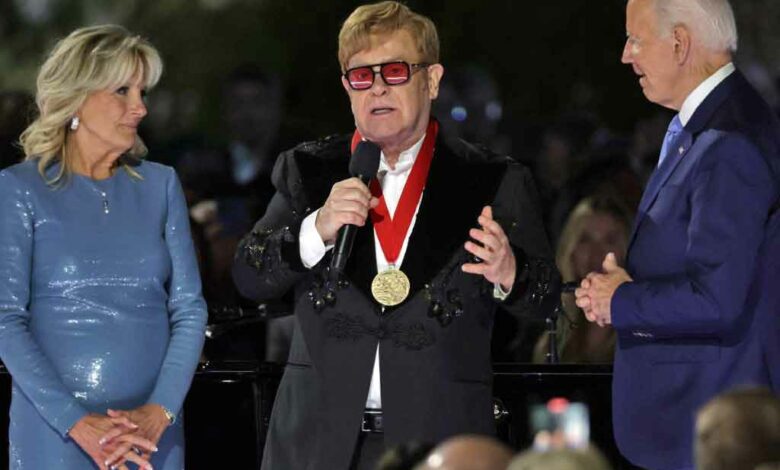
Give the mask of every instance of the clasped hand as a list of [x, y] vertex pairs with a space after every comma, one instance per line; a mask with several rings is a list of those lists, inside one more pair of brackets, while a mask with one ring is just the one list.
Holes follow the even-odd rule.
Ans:
[[611, 303], [613, 295], [619, 286], [626, 282], [632, 282], [632, 279], [625, 270], [618, 265], [614, 253], [608, 253], [602, 263], [603, 273], [591, 272], [582, 281], [580, 287], [575, 290], [576, 305], [583, 310], [585, 316], [589, 321], [594, 322], [603, 327], [612, 323], [611, 312]]
[[111, 410], [105, 415], [94, 413], [87, 415], [77, 422], [69, 432], [70, 437], [91, 457], [100, 470], [118, 469], [127, 470], [125, 462], [135, 462], [141, 469], [154, 470], [149, 461], [151, 453], [158, 451], [156, 445], [169, 422], [168, 418], [160, 405], [148, 404], [129, 411]]

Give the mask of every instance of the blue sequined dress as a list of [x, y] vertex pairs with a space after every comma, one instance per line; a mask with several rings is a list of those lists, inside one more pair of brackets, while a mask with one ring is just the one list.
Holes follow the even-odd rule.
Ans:
[[[155, 402], [178, 414], [190, 384], [203, 343], [206, 313], [183, 193], [173, 169], [146, 161], [134, 168], [142, 178], [138, 180], [121, 168], [108, 179], [97, 181], [75, 174], [60, 188], [49, 187], [37, 171], [36, 162], [30, 160], [0, 172], [0, 357], [13, 377], [9, 436], [11, 469], [96, 469], [90, 458], [66, 433], [87, 412], [106, 413], [107, 408], [128, 409]], [[178, 419], [163, 435], [151, 462], [156, 470], [184, 468], [182, 419]]]

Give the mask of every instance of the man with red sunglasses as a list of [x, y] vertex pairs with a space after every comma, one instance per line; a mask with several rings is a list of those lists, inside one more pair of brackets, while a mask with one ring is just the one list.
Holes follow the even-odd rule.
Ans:
[[[303, 144], [280, 155], [272, 177], [278, 191], [264, 216], [239, 247], [233, 275], [242, 293], [261, 302], [294, 290], [296, 320], [288, 363], [277, 395], [264, 454], [263, 469], [371, 469], [383, 448], [414, 440], [434, 443], [456, 434], [494, 434], [490, 342], [494, 311], [499, 305], [518, 314], [529, 314], [547, 294], [555, 271], [537, 205], [535, 189], [529, 172], [517, 163], [462, 141], [445, 143], [430, 112], [443, 75], [436, 29], [431, 21], [394, 1], [358, 7], [345, 22], [339, 36], [339, 60], [357, 129], [351, 135]], [[347, 174], [350, 150], [365, 139], [381, 148], [379, 171], [368, 185]], [[360, 226], [341, 284], [328, 283], [328, 270], [339, 229], [346, 224]]]

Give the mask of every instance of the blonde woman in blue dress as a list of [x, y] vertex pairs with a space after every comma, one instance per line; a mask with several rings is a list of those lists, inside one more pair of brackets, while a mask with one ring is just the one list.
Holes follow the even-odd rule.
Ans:
[[0, 357], [13, 377], [9, 438], [10, 469], [181, 469], [184, 465], [182, 420], [178, 418], [203, 345], [206, 314], [182, 190], [173, 169], [141, 159], [146, 150], [136, 131], [147, 112], [144, 93], [158, 81], [163, 67], [158, 53], [148, 42], [121, 27], [109, 25], [81, 28], [57, 43], [41, 68], [37, 81], [38, 116], [21, 137], [27, 160], [0, 172]]

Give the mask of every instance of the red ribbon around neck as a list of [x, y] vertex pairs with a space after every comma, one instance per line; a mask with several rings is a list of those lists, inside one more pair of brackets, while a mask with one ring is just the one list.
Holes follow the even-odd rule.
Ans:
[[[370, 210], [370, 214], [377, 236], [386, 259], [389, 264], [394, 264], [398, 258], [426, 182], [434, 151], [435, 142], [438, 131], [438, 124], [435, 119], [431, 119], [428, 125], [425, 138], [403, 189], [393, 217], [391, 217], [378, 180], [374, 177], [369, 184], [369, 188], [373, 196], [378, 198], [379, 202], [376, 208]], [[353, 135], [351, 146], [353, 151], [362, 138], [357, 129]]]

